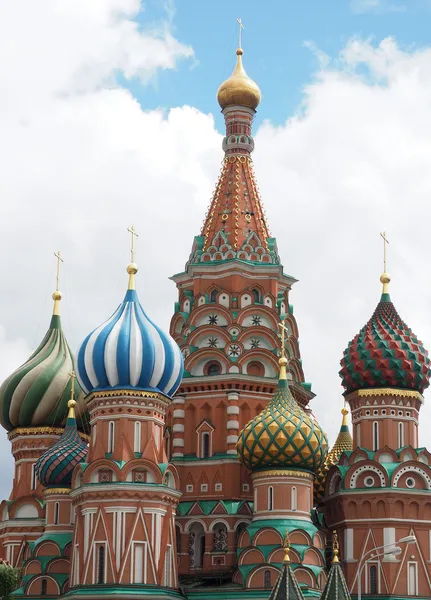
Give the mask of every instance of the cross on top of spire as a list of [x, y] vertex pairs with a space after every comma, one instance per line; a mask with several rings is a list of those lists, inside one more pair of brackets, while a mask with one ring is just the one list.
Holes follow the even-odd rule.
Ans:
[[237, 18], [236, 20], [237, 20], [239, 27], [239, 37], [238, 48], [242, 48], [242, 31], [244, 28], [241, 18]]

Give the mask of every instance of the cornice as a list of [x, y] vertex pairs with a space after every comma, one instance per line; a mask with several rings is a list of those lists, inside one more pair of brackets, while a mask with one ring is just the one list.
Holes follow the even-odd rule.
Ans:
[[421, 393], [415, 390], [408, 390], [397, 388], [370, 388], [368, 389], [361, 389], [351, 392], [344, 397], [348, 401], [357, 397], [370, 397], [389, 396], [411, 398], [419, 399], [422, 404], [424, 400]]
[[261, 477], [294, 477], [303, 478], [311, 480], [315, 479], [314, 478], [314, 474], [303, 471], [299, 471], [287, 469], [275, 469], [273, 470], [257, 471], [251, 475], [253, 480], [257, 479]]

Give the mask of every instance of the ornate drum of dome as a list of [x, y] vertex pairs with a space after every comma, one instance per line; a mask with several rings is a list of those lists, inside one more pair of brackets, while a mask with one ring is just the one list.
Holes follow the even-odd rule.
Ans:
[[228, 106], [241, 105], [255, 110], [259, 104], [261, 99], [261, 93], [257, 84], [251, 79], [247, 75], [242, 64], [242, 60], [243, 50], [239, 47], [236, 52], [237, 56], [237, 64], [231, 76], [220, 85], [217, 94], [217, 99], [222, 110]]
[[137, 270], [136, 265], [132, 264], [127, 268], [133, 285], [129, 283], [129, 287], [123, 301], [111, 317], [87, 336], [79, 350], [77, 361], [77, 375], [81, 386], [88, 395], [93, 391], [112, 389], [136, 389], [160, 392], [169, 397], [173, 395], [181, 382], [183, 371], [183, 358], [177, 343], [149, 319], [141, 305], [134, 287], [133, 277]]
[[238, 457], [244, 466], [250, 470], [254, 470], [273, 468], [297, 468], [307, 470], [314, 473], [324, 463], [327, 453], [328, 442], [326, 436], [316, 421], [302, 409], [298, 405], [291, 394], [286, 379], [280, 379], [278, 387], [271, 401], [265, 409], [245, 426], [240, 434], [237, 444]]
[[65, 429], [58, 441], [54, 444], [40, 457], [35, 466], [35, 472], [40, 482], [46, 487], [70, 487], [73, 470], [77, 464], [84, 461], [87, 455], [87, 445], [80, 437], [78, 433], [75, 419], [74, 408], [77, 403], [73, 400], [69, 400], [68, 404], [69, 408], [69, 413]]
[[[385, 286], [384, 292], [371, 318], [350, 343], [344, 352], [341, 362], [342, 367], [339, 374], [342, 379], [342, 384], [347, 393], [360, 389], [389, 387], [402, 389], [415, 390], [422, 393], [429, 384], [430, 370], [430, 361], [427, 351], [409, 327], [402, 320], [398, 314], [391, 300]], [[390, 280], [388, 274], [383, 274], [381, 280], [386, 287]]]

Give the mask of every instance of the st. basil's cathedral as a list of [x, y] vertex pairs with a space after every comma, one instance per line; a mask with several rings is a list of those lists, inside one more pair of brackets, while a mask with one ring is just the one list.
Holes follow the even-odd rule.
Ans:
[[[344, 393], [339, 436], [332, 445], [311, 411], [315, 396], [304, 376], [298, 340], [299, 332], [290, 297], [295, 278], [285, 273], [261, 203], [251, 157], [254, 147], [252, 123], [262, 96], [258, 87], [245, 73], [239, 47], [235, 69], [216, 94], [226, 123], [222, 169], [201, 232], [195, 238], [184, 271], [171, 277], [179, 292], [168, 335], [151, 320], [138, 300], [133, 227], [132, 254], [125, 297], [113, 314], [88, 334], [75, 357], [68, 346], [60, 317], [61, 292], [55, 290], [53, 314], [47, 333], [30, 358], [4, 381], [0, 389], [0, 421], [10, 440], [15, 466], [11, 495], [0, 505], [0, 563], [20, 569], [21, 582], [13, 597], [91, 599], [106, 597], [206, 600], [300, 600], [319, 597], [323, 600], [431, 598], [431, 453], [418, 446], [419, 413], [430, 377], [429, 354], [398, 314], [389, 294], [389, 274], [382, 273], [382, 296], [370, 318], [344, 350], [340, 372]], [[350, 411], [352, 434], [346, 420]]]

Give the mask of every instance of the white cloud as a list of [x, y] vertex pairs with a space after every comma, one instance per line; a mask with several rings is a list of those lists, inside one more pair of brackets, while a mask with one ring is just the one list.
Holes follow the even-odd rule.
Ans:
[[[65, 258], [61, 285], [63, 324], [70, 343], [75, 348], [87, 332], [110, 314], [124, 293], [129, 242], [125, 228], [133, 222], [140, 234], [138, 249], [140, 298], [151, 317], [167, 328], [177, 293], [167, 277], [183, 269], [194, 235], [198, 233], [222, 161], [220, 133], [215, 132], [213, 118], [190, 107], [144, 111], [129, 92], [115, 84], [116, 72], [147, 82], [161, 68], [174, 68], [178, 60], [191, 56], [191, 49], [170, 36], [168, 26], [154, 33], [150, 25], [141, 32], [135, 25], [138, 1], [38, 3], [37, 9], [25, 1], [0, 7], [0, 52], [9, 59], [0, 64], [0, 164], [0, 234], [3, 342], [10, 364], [3, 363], [0, 374], [4, 378], [40, 340], [48, 326], [55, 267], [52, 252], [60, 247]], [[392, 295], [400, 313], [431, 349], [430, 294], [426, 240], [430, 218], [431, 176], [429, 169], [431, 150], [431, 49], [403, 52], [392, 39], [377, 45], [354, 39], [338, 58], [336, 68], [323, 61], [315, 81], [306, 88], [301, 115], [276, 128], [267, 121], [256, 134], [256, 170], [268, 216], [281, 251], [286, 271], [299, 278], [291, 297], [298, 320], [305, 373], [318, 395], [312, 406], [333, 440], [342, 399], [338, 371], [343, 348], [370, 316], [378, 300], [381, 265], [381, 230], [388, 230]], [[424, 405], [422, 432], [431, 424], [431, 409]], [[10, 446], [5, 436], [0, 438], [0, 448], [7, 457]], [[1, 496], [9, 494], [10, 482], [2, 482]], [[29, 12], [25, 23], [19, 16], [24, 7]]]

